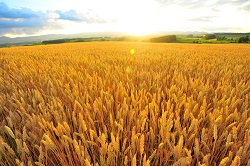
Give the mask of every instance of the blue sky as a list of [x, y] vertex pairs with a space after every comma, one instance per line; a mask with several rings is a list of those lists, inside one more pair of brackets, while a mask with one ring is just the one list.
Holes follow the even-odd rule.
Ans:
[[27, 0], [12, 0], [4, 1], [0, 0], [0, 36], [7, 36], [12, 37], [32, 35], [68, 33], [93, 32], [102, 32], [106, 31], [125, 32], [134, 35], [141, 35], [167, 31], [185, 31], [220, 32], [250, 32], [250, 0], [162, 0], [93, 0], [89, 1], [85, 0], [45, 0], [41, 1]]

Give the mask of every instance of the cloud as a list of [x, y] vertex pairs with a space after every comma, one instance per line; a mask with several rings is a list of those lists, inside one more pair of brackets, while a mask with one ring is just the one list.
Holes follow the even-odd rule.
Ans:
[[24, 18], [31, 18], [38, 17], [36, 12], [35, 12], [30, 9], [26, 8], [16, 9], [12, 9], [8, 7], [5, 3], [1, 2], [0, 3], [0, 9], [1, 7], [0, 14], [0, 18], [7, 18], [11, 19]]
[[187, 9], [193, 9], [206, 8], [219, 7], [217, 6], [229, 5], [233, 6], [241, 8], [240, 7], [240, 6], [246, 4], [244, 3], [249, 3], [249, 0], [206, 0], [202, 1], [198, 0], [188, 0], [190, 1], [184, 0], [154, 0], [157, 2], [161, 5], [168, 6], [172, 6], [174, 5], [181, 6]]
[[236, 5], [240, 5], [244, 3], [249, 2], [249, 0], [219, 0], [218, 3], [219, 4], [225, 4]]
[[59, 19], [64, 20], [77, 22], [94, 23], [106, 23], [107, 21], [101, 18], [100, 17], [99, 15], [92, 10], [87, 10], [86, 12], [82, 13], [80, 13], [75, 10], [63, 11], [65, 12], [59, 10], [55, 11], [59, 16], [58, 20]]
[[40, 22], [35, 19], [31, 22], [30, 20], [28, 21], [24, 20], [20, 20], [6, 19], [2, 19], [4, 20], [0, 20], [0, 25], [1, 25], [0, 29], [6, 29], [15, 27], [16, 28], [31, 27], [31, 26], [34, 27], [41, 26], [41, 22]]
[[187, 20], [189, 21], [202, 22], [212, 22], [212, 19], [216, 17], [213, 16], [206, 16], [202, 17], [198, 17], [190, 19]]
[[73, 21], [84, 21], [84, 18], [78, 13], [74, 10], [71, 10], [64, 12], [57, 10], [58, 11], [54, 11], [59, 15], [59, 19]]
[[20, 18], [16, 19], [6, 18], [0, 18], [0, 36], [8, 33], [9, 34], [26, 34], [28, 35], [35, 34], [42, 31], [42, 30], [51, 29], [62, 29], [63, 27], [63, 26], [56, 22], [54, 18], [49, 14], [45, 14], [40, 16], [32, 18]]
[[56, 23], [55, 19], [49, 14], [51, 13], [44, 13], [40, 11], [34, 11], [30, 9], [26, 8], [22, 8], [18, 9], [9, 8], [5, 3], [1, 2], [0, 5], [1, 10], [0, 11], [0, 35], [3, 35], [8, 33], [17, 34], [33, 34], [47, 28], [60, 27], [58, 23]]
[[194, 8], [198, 8], [206, 6], [206, 2], [205, 4], [206, 1], [192, 0], [193, 1], [179, 0], [157, 0], [155, 1], [162, 5], [167, 6], [181, 6], [188, 9], [190, 8], [190, 9]]
[[250, 2], [249, 4], [244, 6], [243, 9], [246, 11], [250, 12]]
[[87, 10], [86, 12], [82, 13], [78, 12], [75, 10], [62, 11], [58, 10], [54, 11], [44, 11], [46, 12], [39, 11], [35, 11], [28, 8], [22, 8], [16, 9], [8, 7], [4, 2], [0, 2], [0, 36], [8, 33], [15, 34], [33, 34], [45, 30], [64, 29], [64, 22], [67, 21], [90, 24], [97, 23], [104, 23], [108, 22], [101, 18], [98, 14], [91, 10]]
[[[235, 24], [245, 27], [249, 27], [249, 23], [247, 23], [247, 18], [249, 18], [250, 10], [250, 0], [187, 0], [140, 0], [136, 1], [130, 0], [120, 0], [122, 1], [111, 0], [105, 1], [95, 0], [87, 2], [79, 0], [73, 1], [76, 3], [71, 3], [66, 0], [61, 0], [60, 5], [56, 5], [60, 0], [52, 1], [46, 0], [38, 3], [19, 2], [13, 5], [20, 7], [18, 8], [12, 8], [13, 2], [0, 2], [0, 36], [9, 33], [14, 35], [21, 34], [33, 34], [38, 32], [51, 33], [53, 32], [49, 30], [59, 30], [55, 33], [67, 32], [66, 33], [76, 30], [83, 31], [88, 31], [103, 30], [102, 26], [106, 26], [112, 29], [124, 29], [124, 31], [136, 28], [135, 25], [147, 27], [152, 27], [148, 29], [161, 31], [167, 28], [172, 29], [176, 28], [187, 29], [182, 27], [192, 27], [197, 28], [201, 27], [205, 29], [209, 30], [209, 27], [231, 27]], [[49, 2], [50, 7], [47, 6]], [[31, 9], [26, 7], [33, 7]], [[10, 4], [9, 6], [5, 4]]]

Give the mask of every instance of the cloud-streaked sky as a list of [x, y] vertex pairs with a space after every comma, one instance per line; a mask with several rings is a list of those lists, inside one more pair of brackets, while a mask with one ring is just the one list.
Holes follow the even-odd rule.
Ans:
[[138, 35], [151, 34], [159, 32], [176, 31], [228, 32], [250, 32], [250, 0], [162, 0], [85, 0], [44, 0], [40, 1], [28, 0], [12, 0], [4, 1], [0, 0], [0, 36], [8, 36], [13, 37], [18, 36], [63, 33], [96, 32], [125, 32], [134, 35]]

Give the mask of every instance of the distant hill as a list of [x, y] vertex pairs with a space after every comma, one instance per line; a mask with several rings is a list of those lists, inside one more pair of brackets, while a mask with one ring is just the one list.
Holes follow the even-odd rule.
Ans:
[[[99, 41], [116, 41], [139, 42], [161, 42], [168, 43], [172, 42], [187, 43], [229, 43], [236, 42], [242, 37], [250, 36], [250, 33], [214, 33], [218, 40], [210, 41], [199, 39], [203, 36], [210, 35], [205, 32], [194, 32], [188, 31], [186, 32], [158, 32], [158, 34], [151, 35], [147, 36], [129, 36], [128, 34], [120, 32], [92, 32], [88, 33], [68, 34], [54, 34], [37, 36], [21, 37], [13, 38], [3, 37], [5, 36], [0, 37], [0, 47], [5, 47], [17, 45], [22, 45], [45, 44], [53, 44], [57, 43], [76, 42]], [[228, 39], [222, 41], [218, 39], [218, 38]]]
[[213, 33], [217, 36], [224, 36], [228, 38], [231, 37], [239, 37], [250, 36], [250, 33]]
[[40, 43], [45, 44], [55, 44], [75, 42], [84, 42], [99, 41], [111, 41], [115, 39], [116, 38], [106, 37], [91, 37], [89, 38], [65, 38], [61, 39], [49, 40], [45, 40]]
[[0, 37], [0, 45], [7, 44], [15, 44], [20, 43], [25, 44], [36, 43], [40, 43], [45, 40], [52, 40], [61, 39], [68, 38], [66, 39], [73, 38], [82, 38], [99, 37], [114, 37], [126, 35], [124, 33], [116, 32], [100, 32], [96, 33], [92, 32], [94, 33], [87, 33], [69, 34], [54, 34], [37, 36], [23, 37], [12, 38], [4, 37], [5, 36]]
[[[128, 36], [129, 34], [121, 32], [90, 32], [86, 33], [68, 34], [53, 34], [37, 36], [21, 37], [13, 38], [3, 37], [5, 36], [0, 37], [0, 45], [6, 44], [9, 45], [21, 45], [35, 43], [40, 43], [45, 40], [52, 40], [63, 39], [82, 38], [86, 38], [105, 37], [116, 37], [118, 41], [141, 41], [141, 40], [145, 41], [147, 39], [140, 37], [134, 37]], [[177, 34], [204, 34], [207, 32], [188, 31], [184, 32], [178, 31], [162, 31], [151, 35], [157, 36], [161, 36]]]

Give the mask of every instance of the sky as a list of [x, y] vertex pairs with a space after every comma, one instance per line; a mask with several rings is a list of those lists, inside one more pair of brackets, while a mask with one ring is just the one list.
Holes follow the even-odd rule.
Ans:
[[51, 34], [72, 34], [86, 32], [122, 32], [133, 35], [148, 35], [163, 32], [174, 32], [178, 31], [187, 32], [192, 32], [196, 31], [203, 32], [250, 32], [250, 0], [161, 0], [44, 0], [40, 1], [30, 0], [0, 0], [0, 36], [14, 37], [38, 35]]

